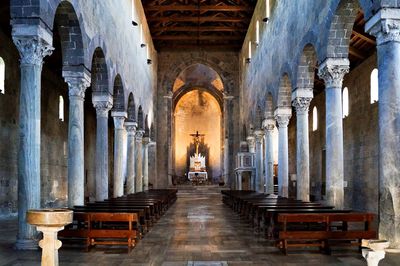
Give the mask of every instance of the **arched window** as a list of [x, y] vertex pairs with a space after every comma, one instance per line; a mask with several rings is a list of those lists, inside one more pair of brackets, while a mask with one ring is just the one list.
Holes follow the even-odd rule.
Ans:
[[343, 100], [342, 98], [343, 103], [342, 101], [343, 107], [343, 118], [347, 117], [349, 114], [349, 96], [348, 89], [346, 86], [343, 90], [343, 96], [342, 94]]
[[317, 108], [318, 107], [314, 106], [313, 111], [313, 131], [316, 131], [318, 128], [318, 113]]
[[371, 72], [370, 81], [370, 102], [371, 104], [377, 102], [379, 98], [378, 93], [378, 69], [376, 68]]
[[0, 57], [0, 92], [1, 94], [5, 94], [5, 82], [4, 84], [5, 78], [5, 65], [4, 61], [2, 57]]
[[256, 44], [257, 45], [259, 45], [260, 37], [259, 21], [258, 19], [256, 22]]
[[62, 121], [64, 121], [64, 100], [62, 96], [59, 96], [59, 119]]

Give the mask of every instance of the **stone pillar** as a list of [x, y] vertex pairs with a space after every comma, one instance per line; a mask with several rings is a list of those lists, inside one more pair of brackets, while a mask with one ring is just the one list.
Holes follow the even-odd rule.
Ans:
[[149, 166], [148, 174], [149, 176], [149, 183], [152, 183], [153, 187], [154, 188], [158, 188], [157, 181], [157, 171], [156, 152], [156, 142], [151, 139], [149, 144], [148, 146]]
[[335, 208], [340, 209], [344, 208], [344, 187], [343, 182], [344, 178], [343, 143], [343, 129], [342, 106], [342, 84], [344, 75], [349, 72], [349, 59], [336, 59], [328, 58], [320, 65], [318, 75], [325, 81], [326, 91], [326, 188], [328, 204], [335, 206]]
[[400, 38], [400, 14], [399, 9], [380, 9], [377, 14], [368, 21], [365, 26], [366, 30], [377, 37], [377, 50], [379, 77], [379, 101], [378, 105], [379, 111], [379, 182], [380, 183], [379, 212], [380, 219], [379, 230], [379, 238], [389, 240], [391, 248], [400, 248], [400, 140]]
[[84, 165], [84, 101], [86, 88], [90, 86], [90, 80], [89, 73], [83, 72], [79, 73], [67, 72], [63, 72], [63, 76], [69, 87], [69, 112], [68, 135], [68, 205], [70, 208], [76, 205], [84, 205], [84, 190], [85, 186]]
[[109, 94], [104, 94], [97, 92], [93, 92], [93, 103], [96, 110], [97, 118], [96, 141], [96, 200], [101, 201], [108, 198], [108, 184], [109, 172], [108, 163], [109, 159], [108, 152], [108, 120], [109, 112], [112, 107], [112, 96]]
[[[249, 152], [255, 154], [256, 150], [255, 137], [253, 135], [249, 135], [246, 139], [248, 144]], [[251, 190], [257, 190], [256, 185], [256, 171], [253, 171], [251, 177], [250, 184]]]
[[262, 145], [263, 137], [264, 135], [262, 130], [255, 130], [254, 134], [255, 136], [255, 166], [256, 164], [255, 190], [258, 192], [264, 192], [264, 183], [262, 180], [263, 175], [262, 166], [263, 158]]
[[136, 122], [125, 122], [125, 126], [128, 134], [127, 141], [128, 145], [127, 160], [127, 178], [126, 193], [129, 194], [135, 193], [135, 143], [135, 139], [137, 124]]
[[142, 192], [143, 190], [143, 146], [142, 148], [144, 130], [143, 130], [138, 129], [136, 133], [135, 139], [136, 149], [135, 155], [136, 159], [136, 170], [135, 168], [136, 176], [136, 183], [135, 192]]
[[223, 100], [224, 122], [223, 120], [224, 134], [223, 138], [224, 140], [224, 144], [223, 173], [223, 177], [225, 186], [231, 187], [234, 182], [231, 178], [232, 174], [229, 172], [233, 169], [230, 169], [230, 165], [231, 159], [229, 155], [230, 155], [230, 126], [231, 112], [230, 110], [231, 102], [234, 98], [234, 96], [229, 95], [225, 93], [223, 95]]
[[288, 187], [289, 183], [288, 176], [289, 175], [288, 170], [288, 127], [289, 121], [291, 117], [291, 107], [278, 107], [275, 112], [275, 118], [278, 123], [279, 129], [279, 140], [278, 163], [278, 195], [284, 197], [288, 197]]
[[144, 137], [143, 140], [143, 190], [146, 191], [149, 189], [148, 182], [149, 184], [149, 160], [148, 147], [150, 142], [150, 138], [148, 137]]
[[297, 136], [296, 145], [296, 161], [297, 183], [297, 199], [304, 201], [310, 201], [310, 177], [309, 154], [309, 121], [308, 116], [309, 106], [311, 101], [313, 97], [313, 93], [312, 89], [298, 89], [293, 92], [292, 97], [292, 104], [295, 108], [296, 112], [297, 128], [296, 132]]
[[[18, 162], [18, 232], [16, 246], [17, 249], [37, 249], [37, 230], [26, 222], [26, 211], [29, 209], [36, 209], [40, 208], [41, 193], [40, 192], [41, 181], [40, 176], [40, 159], [41, 109], [41, 76], [43, 60], [44, 57], [51, 54], [53, 49], [50, 44], [52, 42], [51, 35], [46, 38], [35, 36], [20, 36], [14, 35], [17, 27], [13, 26], [13, 40], [20, 53], [20, 64], [21, 76], [20, 91], [19, 114], [19, 139]], [[36, 25], [35, 30], [46, 31]]]
[[123, 166], [124, 136], [124, 122], [127, 117], [127, 113], [119, 111], [112, 111], [112, 115], [114, 122], [114, 128], [115, 126], [114, 133], [115, 131], [114, 138], [114, 180], [113, 197], [121, 197], [124, 193], [124, 185]]
[[265, 156], [264, 160], [265, 166], [265, 192], [269, 194], [273, 194], [274, 192], [274, 177], [273, 166], [274, 162], [273, 153], [273, 133], [275, 125], [275, 120], [272, 118], [268, 118], [263, 121], [263, 127], [265, 135]]
[[241, 171], [237, 171], [236, 174], [237, 178], [236, 183], [237, 181], [236, 185], [236, 189], [238, 190], [242, 190], [242, 173]]

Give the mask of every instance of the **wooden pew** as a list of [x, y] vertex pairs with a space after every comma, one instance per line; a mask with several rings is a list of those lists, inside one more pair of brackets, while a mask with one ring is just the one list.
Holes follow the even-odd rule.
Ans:
[[[330, 254], [330, 248], [331, 240], [341, 244], [345, 241], [349, 244], [354, 245], [358, 245], [360, 248], [361, 239], [367, 239], [376, 238], [376, 232], [372, 229], [371, 224], [374, 218], [374, 214], [370, 213], [360, 213], [354, 212], [350, 213], [280, 213], [278, 216], [278, 222], [282, 224], [282, 228], [279, 232], [279, 246], [286, 255], [288, 247], [295, 247], [316, 246]], [[350, 228], [348, 223], [362, 223], [362, 228]], [[319, 225], [320, 228], [312, 229], [313, 225]], [[356, 243], [349, 242], [356, 240]], [[340, 239], [340, 243], [336, 241]], [[339, 226], [334, 224], [339, 223]]]
[[[104, 213], [98, 212], [100, 213], [90, 213], [88, 234], [90, 245], [90, 247], [98, 244], [105, 245], [122, 245], [127, 244], [129, 252], [132, 247], [134, 247], [138, 238], [138, 234], [137, 229], [133, 226], [139, 222], [137, 213], [112, 213], [108, 212]], [[122, 223], [116, 227], [115, 223]], [[96, 226], [94, 223], [96, 223], [101, 226]]]

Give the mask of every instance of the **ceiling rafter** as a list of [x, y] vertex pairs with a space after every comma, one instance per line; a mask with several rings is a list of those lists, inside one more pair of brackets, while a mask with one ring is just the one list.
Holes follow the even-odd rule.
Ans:
[[241, 47], [252, 16], [257, 0], [146, 0], [142, 0], [147, 19], [153, 39], [155, 45], [157, 49], [162, 49], [168, 47], [180, 47], [184, 46], [191, 47], [195, 46], [221, 48], [225, 47], [231, 49], [239, 50]]

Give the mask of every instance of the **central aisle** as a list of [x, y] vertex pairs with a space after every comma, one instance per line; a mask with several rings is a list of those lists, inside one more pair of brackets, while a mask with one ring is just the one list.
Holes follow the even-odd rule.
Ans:
[[217, 187], [199, 187], [199, 189], [179, 191], [177, 201], [143, 239], [124, 262], [139, 263], [146, 265], [248, 265], [330, 265], [365, 265], [361, 256], [353, 252], [342, 258], [331, 256], [327, 256], [311, 252], [306, 252], [285, 256], [270, 242], [259, 236], [230, 209], [222, 204], [221, 195]]

